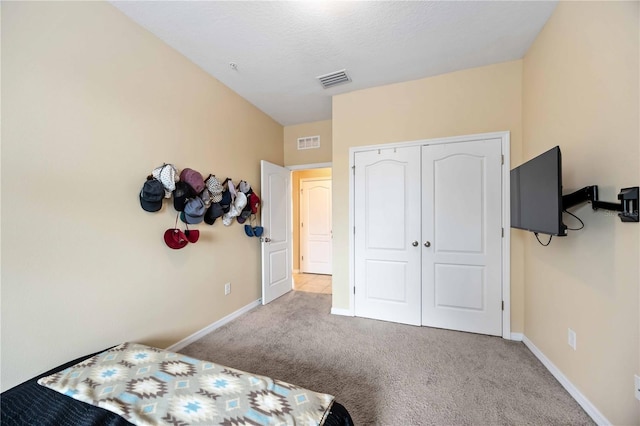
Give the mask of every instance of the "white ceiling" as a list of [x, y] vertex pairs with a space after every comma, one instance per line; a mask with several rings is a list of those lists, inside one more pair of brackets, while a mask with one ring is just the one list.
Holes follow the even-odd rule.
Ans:
[[[336, 94], [522, 58], [556, 6], [557, 1], [468, 1], [464, 2], [434, 1], [401, 2], [371, 1], [354, 2], [338, 1], [195, 1], [111, 1], [117, 8], [277, 121], [284, 125], [331, 119], [331, 97]], [[353, 82], [324, 90], [315, 77], [345, 68]], [[231, 62], [237, 63], [237, 70], [229, 66]]]

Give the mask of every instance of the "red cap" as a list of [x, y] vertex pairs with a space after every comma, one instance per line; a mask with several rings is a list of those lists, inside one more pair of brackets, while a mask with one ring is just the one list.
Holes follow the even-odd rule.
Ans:
[[172, 228], [166, 230], [164, 234], [164, 240], [167, 245], [168, 246], [173, 249], [180, 249], [186, 246], [188, 242], [186, 235], [179, 229]]
[[255, 193], [251, 193], [249, 196], [249, 204], [251, 208], [251, 213], [256, 214], [260, 204], [260, 199]]
[[187, 240], [191, 243], [195, 243], [198, 241], [199, 237], [199, 230], [190, 230], [188, 229], [184, 231], [184, 235], [185, 235]]

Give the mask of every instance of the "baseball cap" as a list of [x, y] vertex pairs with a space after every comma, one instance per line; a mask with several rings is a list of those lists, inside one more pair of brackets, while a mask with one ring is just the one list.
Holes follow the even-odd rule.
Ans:
[[204, 221], [209, 225], [213, 225], [216, 219], [222, 216], [224, 213], [223, 209], [220, 203], [212, 203], [210, 207], [207, 210], [204, 217]]
[[157, 179], [163, 184], [165, 192], [165, 198], [170, 198], [172, 193], [176, 186], [176, 181], [178, 181], [177, 170], [174, 165], [164, 163], [163, 165], [156, 168], [152, 171], [152, 176]]
[[220, 203], [222, 207], [224, 212], [226, 213], [229, 211], [232, 201], [231, 192], [227, 189], [223, 191]]
[[240, 214], [237, 218], [238, 223], [242, 224], [246, 222], [246, 220], [250, 217], [252, 210], [251, 206], [247, 204], [242, 210]]
[[189, 200], [186, 204], [184, 210], [180, 215], [180, 219], [184, 222], [188, 224], [195, 224], [200, 223], [203, 221], [206, 210], [204, 203], [200, 197], [196, 197]]
[[179, 211], [183, 211], [188, 199], [195, 197], [195, 193], [190, 185], [182, 181], [180, 181], [175, 184], [175, 189], [173, 192], [174, 199], [173, 201], [175, 210]]
[[162, 207], [162, 203], [165, 193], [164, 187], [160, 181], [149, 176], [148, 179], [144, 184], [139, 196], [140, 200], [141, 206], [145, 211], [152, 212], [159, 211]]
[[210, 175], [205, 182], [205, 186], [206, 185], [211, 195], [212, 201], [214, 203], [221, 202], [223, 189], [222, 185], [214, 175]]
[[260, 205], [260, 198], [254, 193], [256, 192], [252, 192], [248, 197], [248, 205], [250, 205], [251, 211], [254, 214], [256, 214]]
[[167, 229], [164, 234], [164, 240], [167, 245], [168, 246], [173, 249], [181, 249], [187, 245], [188, 241], [185, 235], [181, 230], [174, 228], [170, 229]]
[[200, 194], [205, 187], [202, 175], [198, 172], [194, 170], [189, 168], [184, 168], [180, 174], [180, 180], [186, 182], [192, 187], [196, 194]]

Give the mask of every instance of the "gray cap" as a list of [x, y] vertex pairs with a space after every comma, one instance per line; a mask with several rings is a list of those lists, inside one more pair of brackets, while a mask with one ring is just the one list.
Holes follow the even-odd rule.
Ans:
[[195, 224], [200, 223], [203, 221], [206, 210], [203, 200], [199, 196], [189, 200], [185, 206], [184, 211], [183, 220], [188, 224]]

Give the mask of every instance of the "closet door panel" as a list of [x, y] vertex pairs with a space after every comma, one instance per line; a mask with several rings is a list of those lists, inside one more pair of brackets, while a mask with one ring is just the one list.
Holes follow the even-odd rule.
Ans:
[[465, 142], [422, 147], [422, 227], [423, 231], [422, 308], [422, 325], [493, 335], [502, 335], [502, 289], [501, 240], [502, 236], [501, 213], [501, 140]]
[[355, 153], [354, 199], [355, 203], [354, 219], [355, 227], [355, 316], [378, 319], [408, 324], [421, 325], [421, 264], [419, 239], [420, 234], [420, 147], [411, 147], [368, 151]]

